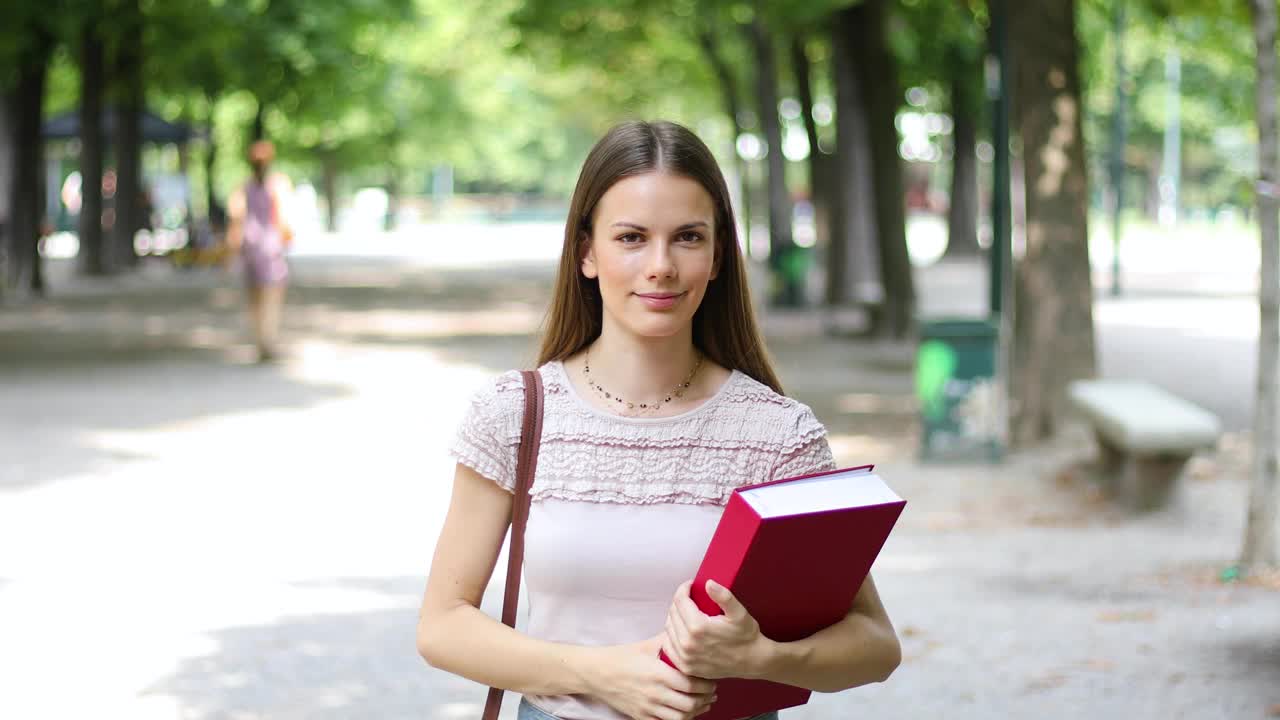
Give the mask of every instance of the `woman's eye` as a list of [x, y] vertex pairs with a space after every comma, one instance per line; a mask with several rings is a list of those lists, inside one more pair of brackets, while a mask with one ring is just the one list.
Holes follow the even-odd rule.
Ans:
[[695, 232], [687, 232], [681, 234], [679, 237], [680, 240], [685, 242], [694, 243], [698, 242], [702, 240], [702, 235]]
[[625, 244], [634, 244], [644, 238], [636, 233], [627, 233], [619, 236], [618, 240]]

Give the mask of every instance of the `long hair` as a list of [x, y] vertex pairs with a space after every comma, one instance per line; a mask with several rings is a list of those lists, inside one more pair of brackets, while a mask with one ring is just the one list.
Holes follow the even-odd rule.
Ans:
[[622, 178], [653, 172], [663, 172], [695, 180], [708, 192], [715, 206], [715, 247], [720, 271], [710, 283], [693, 320], [693, 343], [704, 355], [726, 368], [737, 369], [782, 394], [782, 389], [766, 351], [753, 314], [745, 268], [726, 182], [710, 150], [694, 133], [677, 123], [628, 121], [615, 126], [593, 147], [584, 163], [569, 208], [560, 263], [541, 344], [538, 365], [571, 357], [599, 337], [602, 327], [602, 300], [597, 280], [583, 276], [580, 263], [591, 240], [594, 211], [603, 194]]

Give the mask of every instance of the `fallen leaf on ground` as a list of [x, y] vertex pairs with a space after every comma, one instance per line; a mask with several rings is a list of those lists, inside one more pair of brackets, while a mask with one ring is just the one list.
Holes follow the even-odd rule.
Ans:
[[1051, 673], [1039, 678], [1034, 679], [1027, 683], [1026, 688], [1027, 691], [1036, 691], [1053, 689], [1062, 686], [1069, 679], [1065, 675], [1058, 673]]
[[1104, 622], [1150, 622], [1156, 620], [1156, 613], [1152, 610], [1113, 610], [1099, 613], [1098, 620]]

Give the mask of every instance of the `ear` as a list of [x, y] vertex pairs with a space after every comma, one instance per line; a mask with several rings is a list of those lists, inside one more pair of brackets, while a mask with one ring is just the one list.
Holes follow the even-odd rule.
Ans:
[[590, 238], [585, 232], [580, 235], [580, 244], [579, 244], [581, 259], [580, 264], [582, 275], [589, 279], [596, 279], [598, 276], [598, 268], [597, 268], [593, 245]]

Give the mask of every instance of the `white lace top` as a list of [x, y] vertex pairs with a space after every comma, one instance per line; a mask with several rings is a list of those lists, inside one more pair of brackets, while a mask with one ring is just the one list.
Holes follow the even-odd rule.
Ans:
[[[739, 486], [835, 469], [825, 430], [808, 407], [779, 393], [735, 370], [713, 397], [686, 413], [664, 418], [626, 418], [598, 409], [579, 396], [558, 361], [540, 368], [544, 384], [544, 425], [527, 529], [524, 572], [529, 601], [528, 635], [552, 641], [585, 645], [610, 645], [641, 641], [661, 632], [675, 588], [693, 577], [730, 493]], [[512, 492], [523, 409], [523, 385], [518, 371], [499, 375], [476, 394], [450, 450], [459, 461]], [[527, 698], [543, 710], [565, 720], [619, 720], [622, 716], [594, 698], [577, 696]]]

